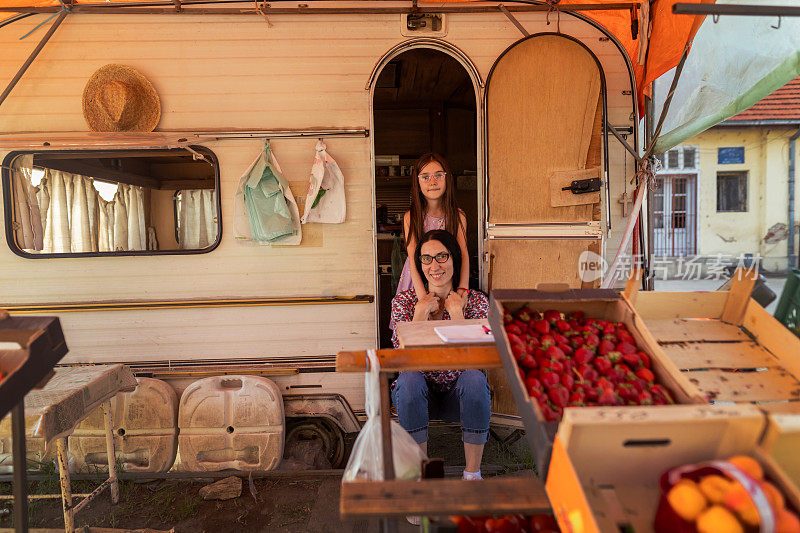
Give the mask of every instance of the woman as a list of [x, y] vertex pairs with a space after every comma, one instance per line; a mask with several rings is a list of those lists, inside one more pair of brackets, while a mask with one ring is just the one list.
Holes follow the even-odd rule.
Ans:
[[[399, 422], [427, 453], [427, 431], [429, 416], [451, 422], [461, 420], [466, 463], [463, 479], [481, 479], [480, 466], [484, 446], [488, 436], [490, 413], [490, 395], [486, 376], [478, 369], [439, 371], [402, 371], [393, 386], [392, 399], [397, 409]], [[462, 259], [459, 243], [451, 233], [443, 230], [434, 230], [426, 233], [420, 238], [413, 258], [418, 271], [422, 273], [426, 294], [418, 298], [413, 287], [397, 294], [392, 302], [392, 322], [487, 318], [488, 300], [482, 292], [470, 290], [461, 295], [457, 291], [457, 276], [460, 271]], [[396, 331], [392, 335], [393, 346], [399, 347]]]

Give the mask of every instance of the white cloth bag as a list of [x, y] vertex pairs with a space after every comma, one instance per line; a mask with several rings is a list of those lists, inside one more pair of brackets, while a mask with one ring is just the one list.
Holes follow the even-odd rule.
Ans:
[[298, 207], [288, 183], [283, 176], [282, 170], [270, 146], [269, 155], [269, 160], [277, 171], [275, 174], [292, 217], [295, 234], [291, 235], [268, 242], [253, 241], [248, 210], [244, 196], [244, 190], [245, 186], [252, 176], [253, 170], [266, 164], [266, 156], [267, 150], [263, 149], [240, 179], [234, 198], [233, 227], [235, 240], [261, 245], [299, 245], [302, 240], [302, 231]]
[[316, 152], [312, 168], [303, 216], [301, 220], [303, 224], [310, 222], [327, 223], [341, 223], [345, 221], [346, 211], [346, 204], [344, 182], [344, 177], [336, 161], [327, 153], [325, 144], [321, 140], [316, 143]]
[[[343, 476], [343, 482], [362, 480], [383, 480], [383, 454], [380, 409], [380, 384], [379, 380], [380, 364], [374, 350], [367, 350], [369, 367], [365, 375], [365, 408], [368, 419], [356, 439]], [[427, 457], [421, 448], [397, 421], [391, 420], [391, 430], [393, 461], [396, 479], [418, 479], [421, 475], [421, 464]]]

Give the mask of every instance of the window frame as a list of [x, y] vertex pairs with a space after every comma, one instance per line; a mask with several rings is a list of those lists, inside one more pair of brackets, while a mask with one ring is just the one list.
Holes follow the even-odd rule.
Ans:
[[[718, 170], [716, 174], [716, 213], [745, 213], [749, 212], [749, 170]], [[727, 178], [736, 177], [741, 185], [742, 178], [744, 181], [744, 198], [743, 205], [744, 209], [740, 210], [720, 210], [720, 177]]]
[[3, 160], [1, 178], [2, 183], [5, 230], [8, 248], [16, 255], [28, 259], [75, 258], [98, 257], [135, 256], [190, 255], [203, 254], [212, 252], [220, 245], [223, 233], [221, 205], [221, 197], [220, 168], [219, 161], [215, 153], [207, 147], [195, 145], [190, 145], [186, 147], [207, 157], [212, 164], [214, 171], [215, 190], [217, 191], [217, 219], [218, 231], [216, 240], [206, 248], [184, 250], [180, 249], [170, 250], [138, 250], [103, 252], [47, 253], [31, 253], [20, 248], [16, 240], [13, 224], [14, 207], [12, 203], [12, 190], [11, 175], [12, 163], [14, 159], [22, 155], [42, 153], [78, 153], [88, 150], [95, 152], [140, 152], [148, 150], [169, 150], [191, 155], [190, 151], [185, 148], [157, 147], [152, 146], [140, 147], [110, 148], [89, 147], [53, 150], [18, 150], [9, 152]]

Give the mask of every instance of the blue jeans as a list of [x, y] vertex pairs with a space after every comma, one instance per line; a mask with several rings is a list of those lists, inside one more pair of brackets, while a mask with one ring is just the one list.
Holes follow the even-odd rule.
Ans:
[[480, 370], [470, 369], [462, 372], [453, 387], [447, 392], [437, 392], [430, 387], [421, 372], [413, 371], [401, 372], [392, 389], [392, 400], [397, 409], [399, 423], [414, 439], [418, 443], [426, 442], [428, 438], [428, 424], [430, 418], [438, 418], [448, 422], [460, 421], [462, 426], [462, 439], [465, 443], [481, 445], [487, 442], [491, 414], [490, 393], [486, 377]]

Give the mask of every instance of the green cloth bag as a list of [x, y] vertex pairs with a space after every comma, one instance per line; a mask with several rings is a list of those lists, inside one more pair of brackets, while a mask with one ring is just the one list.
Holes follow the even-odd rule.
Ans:
[[291, 213], [280, 185], [276, 170], [271, 163], [269, 144], [265, 144], [264, 152], [261, 159], [253, 168], [244, 188], [244, 197], [249, 217], [253, 241], [270, 242], [285, 236], [294, 234], [294, 228]]

